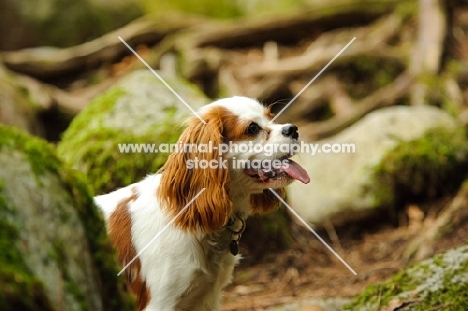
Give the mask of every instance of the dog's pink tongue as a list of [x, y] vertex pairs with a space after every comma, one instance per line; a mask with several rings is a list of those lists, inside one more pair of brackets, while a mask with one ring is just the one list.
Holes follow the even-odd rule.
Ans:
[[288, 164], [286, 168], [286, 164], [283, 168], [282, 166], [283, 171], [284, 171], [290, 176], [295, 179], [300, 181], [305, 184], [309, 183], [310, 182], [310, 178], [307, 173], [305, 169], [303, 169], [300, 165], [295, 162], [291, 160], [289, 160], [287, 164]]

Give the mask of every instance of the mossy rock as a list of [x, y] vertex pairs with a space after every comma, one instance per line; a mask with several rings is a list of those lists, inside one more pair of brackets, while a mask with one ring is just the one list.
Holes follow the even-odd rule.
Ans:
[[468, 244], [423, 261], [412, 266], [398, 273], [389, 280], [385, 282], [378, 284], [369, 285], [362, 294], [356, 297], [348, 304], [343, 308], [346, 310], [358, 311], [377, 310], [388, 309], [384, 307], [393, 306], [390, 310], [413, 310], [417, 311], [436, 310], [468, 310]]
[[449, 194], [454, 191], [466, 176], [468, 165], [468, 146], [465, 129], [461, 127], [455, 129], [439, 128], [430, 129], [420, 138], [409, 141], [401, 141], [395, 148], [388, 152], [379, 164], [373, 170], [372, 181], [366, 188], [366, 192], [373, 193], [375, 206], [395, 206], [410, 201], [423, 201]]
[[[134, 72], [122, 79], [113, 87], [90, 103], [73, 121], [64, 134], [62, 140], [58, 145], [58, 153], [65, 161], [86, 174], [89, 183], [97, 194], [108, 192], [140, 180], [148, 174], [156, 172], [165, 162], [169, 153], [165, 152], [158, 153], [146, 152], [120, 152], [119, 144], [152, 144], [156, 145], [172, 143], [176, 142], [183, 129], [180, 125], [185, 118], [191, 115], [190, 110], [164, 85], [148, 70]], [[197, 88], [185, 81], [174, 77], [164, 75], [160, 73], [165, 81], [195, 110], [209, 101]]]
[[104, 223], [81, 176], [69, 169], [59, 160], [53, 147], [45, 142], [11, 128], [0, 125], [0, 224], [0, 306], [3, 311], [62, 310], [82, 311], [97, 310], [133, 310], [131, 297], [124, 291], [123, 282], [117, 276], [118, 268], [112, 248], [107, 240]]
[[6, 69], [0, 64], [0, 123], [3, 124], [21, 129], [34, 135], [43, 136], [45, 132], [43, 126], [39, 120], [38, 115], [40, 108], [39, 102], [34, 98], [32, 98], [27, 90], [17, 82], [17, 79], [13, 73]]
[[332, 138], [323, 141], [313, 142], [323, 147], [325, 143], [336, 144], [346, 150], [346, 146], [354, 145], [354, 152], [301, 154], [297, 157], [297, 161], [306, 169], [311, 177], [311, 182], [306, 185], [295, 183], [291, 185], [288, 193], [291, 205], [299, 214], [310, 222], [319, 225], [327, 218], [336, 224], [342, 224], [367, 215], [372, 212], [382, 208], [387, 208], [391, 211], [404, 203], [421, 201], [434, 198], [454, 190], [461, 182], [467, 171], [468, 155], [468, 143], [464, 129], [455, 118], [442, 110], [432, 106], [396, 106], [378, 110], [369, 114], [361, 120]]

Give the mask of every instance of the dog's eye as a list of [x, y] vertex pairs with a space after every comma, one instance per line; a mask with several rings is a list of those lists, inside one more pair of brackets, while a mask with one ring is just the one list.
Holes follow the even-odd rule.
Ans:
[[246, 131], [246, 133], [250, 135], [254, 135], [258, 134], [261, 128], [260, 127], [257, 123], [253, 122], [251, 123], [250, 123]]

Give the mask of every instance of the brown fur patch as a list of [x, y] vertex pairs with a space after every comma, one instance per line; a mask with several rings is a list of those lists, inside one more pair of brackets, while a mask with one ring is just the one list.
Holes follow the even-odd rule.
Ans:
[[239, 117], [223, 107], [217, 107], [209, 111], [205, 116], [207, 118], [211, 118], [215, 115], [222, 120], [222, 128], [220, 129], [223, 137], [224, 142], [234, 141], [233, 142], [239, 141], [243, 141], [254, 140], [255, 136], [247, 134], [246, 131], [248, 127], [251, 122], [250, 120], [243, 120], [239, 119]]
[[[174, 216], [178, 213], [198, 194], [205, 189], [175, 221], [175, 225], [182, 229], [194, 232], [199, 228], [207, 232], [216, 231], [226, 223], [232, 211], [232, 203], [229, 196], [230, 179], [228, 168], [187, 168], [188, 160], [196, 159], [211, 161], [217, 161], [224, 159], [218, 148], [211, 153], [199, 151], [181, 152], [172, 153], [160, 171], [162, 173], [161, 182], [156, 194], [165, 208]], [[207, 124], [203, 124], [198, 118], [191, 118], [187, 127], [180, 137], [178, 143], [185, 144], [211, 144], [216, 147], [222, 144], [226, 138], [223, 135], [226, 127], [231, 128], [237, 126], [238, 119], [222, 107], [216, 107], [203, 114], [202, 117]]]
[[[257, 212], [262, 214], [270, 212], [275, 210], [281, 205], [281, 201], [268, 189], [264, 189], [262, 194], [255, 194], [251, 195], [250, 200], [250, 207], [253, 212]], [[274, 189], [274, 190], [280, 197], [284, 199], [286, 192], [284, 188]]]
[[[136, 200], [138, 196], [134, 188], [132, 188], [132, 195], [129, 197], [120, 201], [115, 211], [110, 215], [108, 224], [109, 228], [109, 233], [111, 241], [117, 252], [118, 259], [122, 266], [124, 266], [136, 256], [136, 251], [132, 242], [131, 231], [132, 224], [131, 220], [131, 216], [128, 209], [128, 204]], [[131, 292], [136, 295], [136, 300], [137, 310], [141, 311], [145, 309], [150, 299], [150, 294], [145, 281], [143, 281], [140, 273], [141, 271], [141, 264], [138, 258], [125, 270], [127, 285]], [[138, 274], [135, 276], [131, 275], [134, 273]]]
[[272, 108], [274, 104], [273, 104], [269, 105], [269, 106], [265, 108], [264, 113], [264, 114], [267, 118], [271, 120], [276, 115], [272, 112]]

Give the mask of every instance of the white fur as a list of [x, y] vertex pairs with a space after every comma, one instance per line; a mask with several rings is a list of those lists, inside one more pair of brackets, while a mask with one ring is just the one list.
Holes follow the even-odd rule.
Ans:
[[[209, 238], [202, 234], [194, 235], [183, 231], [173, 226], [168, 226], [159, 237], [149, 244], [154, 237], [161, 232], [171, 219], [164, 214], [154, 196], [155, 190], [159, 186], [160, 175], [155, 174], [149, 176], [140, 182], [115, 191], [109, 194], [96, 197], [95, 201], [103, 210], [107, 220], [119, 201], [131, 196], [131, 190], [134, 186], [139, 198], [136, 201], [129, 203], [132, 220], [132, 240], [137, 252], [147, 247], [145, 251], [139, 257], [142, 267], [142, 272], [151, 294], [151, 299], [145, 311], [188, 310], [218, 310], [221, 290], [231, 279], [232, 272], [238, 256], [233, 256], [227, 251], [223, 253], [219, 263], [206, 258], [207, 248], [202, 242]], [[188, 302], [186, 307], [179, 305], [182, 301], [181, 297], [194, 281], [204, 293], [203, 298], [195, 301], [196, 305], [191, 305], [192, 301]], [[195, 281], [194, 278], [199, 272], [203, 273]]]

